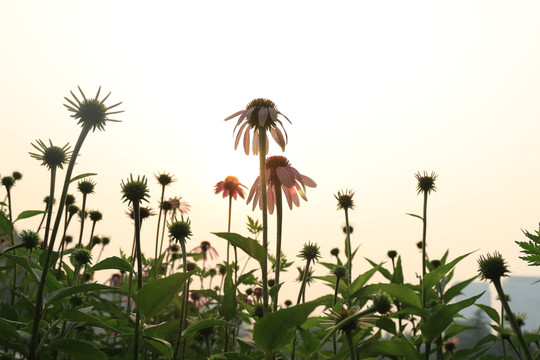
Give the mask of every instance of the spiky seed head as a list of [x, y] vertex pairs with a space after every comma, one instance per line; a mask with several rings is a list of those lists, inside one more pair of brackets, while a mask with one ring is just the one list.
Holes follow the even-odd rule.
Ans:
[[168, 211], [172, 210], [173, 206], [171, 202], [167, 200], [164, 200], [161, 204], [161, 209], [164, 211]]
[[343, 209], [343, 210], [354, 209], [354, 202], [352, 198], [353, 198], [355, 192], [349, 189], [345, 190], [342, 190], [338, 191], [338, 193], [334, 195], [335, 199], [339, 202], [337, 206], [338, 210]]
[[80, 265], [85, 265], [91, 263], [92, 257], [91, 253], [88, 249], [82, 248], [77, 248], [79, 249], [75, 249], [71, 255], [71, 257], [74, 261]]
[[[313, 267], [311, 266], [310, 266], [307, 273], [306, 282], [307, 285], [311, 285], [312, 284], [314, 280], [312, 276], [314, 271]], [[296, 279], [297, 282], [302, 282], [304, 278], [305, 271], [306, 271], [305, 267], [301, 267], [297, 266], [298, 274], [297, 278]]]
[[102, 243], [102, 239], [101, 238], [97, 236], [93, 236], [92, 239], [92, 244], [95, 245], [93, 246], [98, 245]]
[[264, 316], [264, 308], [263, 304], [259, 303], [256, 303], [253, 308], [251, 315], [254, 319], [256, 317], [260, 319], [261, 318]]
[[55, 168], [59, 168], [63, 169], [63, 165], [68, 163], [71, 157], [71, 153], [69, 144], [67, 144], [62, 147], [54, 146], [51, 140], [49, 140], [49, 146], [45, 144], [42, 140], [36, 140], [37, 145], [32, 143], [31, 145], [39, 152], [35, 153], [30, 152], [29, 155], [39, 161], [43, 161], [41, 165], [46, 166], [50, 169]]
[[23, 244], [24, 242], [24, 247], [29, 250], [36, 248], [40, 245], [41, 240], [39, 236], [36, 232], [29, 230], [25, 230], [21, 232], [20, 237]]
[[246, 105], [246, 110], [253, 108], [253, 111], [250, 117], [249, 122], [249, 126], [252, 128], [259, 127], [261, 123], [265, 123], [264, 124], [264, 128], [267, 130], [272, 127], [275, 126], [275, 122], [269, 112], [268, 110], [267, 114], [266, 119], [262, 119], [262, 122], [259, 119], [259, 115], [261, 108], [265, 108], [269, 109], [271, 108], [277, 111], [278, 110], [276, 104], [272, 101], [268, 99], [262, 98], [256, 98]]
[[105, 246], [109, 244], [110, 242], [110, 238], [106, 237], [103, 237], [102, 240], [102, 245]]
[[339, 254], [339, 248], [332, 248], [330, 252], [332, 256], [336, 256], [336, 258]]
[[309, 242], [308, 243], [304, 245], [298, 256], [300, 258], [305, 259], [303, 260], [317, 261], [320, 257], [320, 247], [316, 244]]
[[346, 268], [338, 265], [337, 267], [336, 265], [332, 271], [332, 273], [339, 279], [343, 278], [346, 276], [347, 272]]
[[125, 183], [123, 179], [121, 184], [122, 192], [122, 198], [124, 202], [128, 201], [130, 203], [138, 202], [139, 203], [143, 201], [148, 201], [149, 194], [149, 190], [147, 184], [147, 180], [145, 176], [139, 177], [135, 180], [131, 174]]
[[67, 194], [66, 197], [65, 201], [65, 205], [68, 206], [73, 205], [75, 202], [75, 197], [71, 194]]
[[95, 98], [87, 98], [79, 86], [78, 88], [82, 98], [82, 102], [71, 90], [72, 99], [65, 97], [65, 100], [69, 103], [63, 105], [72, 113], [71, 117], [79, 121], [77, 122], [84, 127], [91, 128], [94, 132], [96, 128], [103, 131], [107, 121], [119, 122], [108, 117], [111, 115], [123, 112], [124, 111], [110, 111], [114, 108], [121, 104], [121, 102], [107, 107], [104, 103], [109, 96], [110, 93], [101, 100], [99, 98], [101, 87], [98, 90]]
[[73, 237], [69, 235], [68, 234], [65, 238], [65, 243], [68, 244], [72, 242], [73, 241]]
[[23, 175], [18, 171], [13, 171], [12, 176], [16, 181], [21, 180]]
[[[349, 231], [349, 234], [352, 234], [354, 230], [353, 226], [348, 225], [350, 226], [348, 227]], [[347, 227], [346, 225], [342, 227], [342, 230], [344, 234], [347, 234]]]
[[181, 220], [177, 220], [168, 225], [169, 234], [175, 241], [179, 243], [183, 242], [187, 239], [189, 239], [192, 234], [191, 229], [191, 222], [188, 217], [185, 221], [182, 215]]
[[226, 274], [227, 270], [227, 267], [224, 265], [219, 265], [219, 272], [221, 276], [222, 274], [222, 276]]
[[[43, 201], [46, 205], [47, 210], [48, 209], [50, 198], [50, 196], [48, 195], [44, 197]], [[56, 200], [54, 197], [53, 200], [53, 206], [56, 202]]]
[[196, 264], [192, 262], [188, 262], [186, 267], [186, 271], [191, 272], [189, 271], [193, 271], [197, 269], [197, 265]]
[[396, 258], [397, 254], [397, 251], [395, 250], [390, 250], [387, 252], [387, 256], [391, 259], [392, 259]]
[[211, 277], [213, 277], [217, 275], [217, 270], [214, 268], [208, 270], [208, 275]]
[[290, 307], [292, 305], [292, 301], [290, 300], [286, 300], [284, 303], [286, 307]]
[[80, 181], [79, 181], [77, 185], [78, 190], [83, 194], [86, 195], [94, 193], [94, 189], [96, 185], [96, 183], [89, 179], [85, 179]]
[[[143, 220], [155, 215], [156, 215], [150, 207], [145, 207], [141, 206], [139, 209], [139, 215], [141, 220]], [[131, 219], [134, 219], [134, 215], [133, 208], [130, 207], [128, 212], [127, 213]]]
[[247, 296], [251, 296], [253, 294], [253, 290], [252, 288], [248, 288], [245, 290], [245, 293]]
[[392, 306], [392, 299], [388, 294], [384, 293], [381, 293], [374, 296], [373, 301], [373, 306], [375, 307], [376, 311], [383, 315], [389, 312]]
[[163, 185], [161, 186], [166, 186], [170, 184], [175, 181], [177, 181], [172, 177], [175, 176], [168, 173], [159, 173], [154, 175], [159, 184]]
[[93, 211], [89, 211], [89, 216], [91, 221], [96, 222], [102, 220], [103, 216], [101, 212], [97, 210], [91, 210]]
[[78, 213], [80, 209], [79, 208], [77, 205], [72, 204], [67, 207], [67, 210], [70, 216], [72, 216]]
[[478, 261], [479, 267], [480, 278], [484, 280], [500, 281], [500, 278], [506, 276], [509, 271], [506, 263], [502, 256], [499, 252], [495, 251], [492, 256], [490, 253], [485, 256], [481, 255]]
[[2, 176], [1, 182], [2, 186], [7, 187], [5, 188], [9, 191], [12, 188], [15, 183], [15, 181], [14, 177], [10, 176], [4, 176], [3, 178]]
[[352, 308], [347, 310], [342, 310], [338, 312], [331, 310], [328, 315], [330, 319], [336, 326], [340, 325], [339, 331], [345, 333], [349, 332], [354, 333], [361, 329], [361, 320], [357, 317], [351, 317], [357, 313]]
[[432, 191], [436, 193], [436, 189], [435, 182], [438, 176], [434, 171], [430, 174], [428, 174], [425, 170], [422, 175], [419, 171], [415, 175], [415, 176], [418, 181], [417, 188], [417, 194], [424, 193], [430, 194]]

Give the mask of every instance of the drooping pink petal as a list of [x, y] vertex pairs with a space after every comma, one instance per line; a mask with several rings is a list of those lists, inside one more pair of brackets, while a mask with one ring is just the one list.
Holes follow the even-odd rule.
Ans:
[[254, 197], [256, 190], [259, 185], [260, 181], [260, 177], [257, 177], [257, 178], [253, 184], [251, 188], [247, 199], [246, 204], [249, 204], [253, 197]]
[[295, 179], [301, 184], [303, 188], [305, 188], [305, 184], [304, 184], [302, 175], [293, 167], [290, 167], [291, 170]]
[[284, 127], [282, 122], [278, 119], [276, 122], [280, 125], [283, 130], [284, 135], [285, 133], [285, 143], [288, 143], [288, 135]]
[[305, 185], [309, 187], [315, 187], [318, 185], [309, 177], [304, 175], [300, 175], [302, 176], [302, 179]]
[[243, 142], [245, 154], [248, 155], [249, 155], [250, 139], [250, 127], [247, 127], [245, 131], [244, 136]]
[[275, 121], [277, 120], [277, 111], [273, 108], [269, 108], [269, 113], [271, 117], [272, 120]]
[[[278, 127], [275, 127], [274, 130], [277, 136], [277, 140], [276, 141], [278, 144], [282, 149], [282, 151], [285, 151], [285, 148], [286, 142], [284, 138], [282, 133]], [[274, 139], [276, 139], [275, 137]]]
[[228, 197], [229, 195], [229, 190], [227, 189], [226, 188], [223, 192], [223, 198]]
[[224, 120], [225, 121], [227, 121], [243, 113], [244, 111], [245, 113], [245, 110], [241, 110], [231, 115]]
[[[234, 149], [236, 150], [240, 141], [241, 135], [242, 137], [243, 130], [247, 123], [246, 121], [240, 128], [236, 136]], [[248, 128], [249, 130], [249, 127]]]
[[293, 188], [289, 188], [289, 190], [292, 200], [297, 207], [301, 206], [300, 205], [300, 203], [298, 195], [296, 190], [293, 186]]
[[278, 111], [278, 115], [279, 114], [286, 118], [289, 123], [292, 124], [292, 123], [288, 118], [287, 116], [282, 113]]
[[282, 188], [288, 203], [290, 209], [292, 210], [292, 202], [291, 195], [289, 189], [283, 186], [282, 187]]
[[256, 156], [259, 152], [259, 133], [258, 129], [255, 129], [253, 136], [253, 147], [252, 145], [253, 152]]
[[224, 181], [222, 181], [218, 182], [215, 186], [215, 194], [217, 194], [223, 191], [224, 189]]
[[269, 141], [267, 136], [265, 136], [266, 142], [265, 156], [268, 155], [269, 147]]
[[270, 214], [273, 214], [275, 203], [275, 194], [273, 186], [269, 186], [267, 190], [267, 207]]
[[[240, 119], [235, 126], [233, 130], [233, 135], [238, 127], [242, 122]], [[242, 123], [244, 124], [248, 124], [248, 122], [246, 121], [244, 122]], [[243, 130], [239, 130], [240, 133]], [[240, 127], [242, 128], [245, 126]]]
[[259, 109], [258, 116], [258, 120], [259, 126], [264, 127], [266, 123], [266, 121], [268, 117], [268, 108], [266, 107], [262, 107]]
[[276, 173], [281, 184], [286, 187], [289, 188], [293, 187], [295, 182], [294, 180], [294, 176], [288, 171], [287, 167], [281, 167], [281, 166], [276, 168]]
[[296, 184], [295, 183], [295, 187], [298, 194], [306, 201], [307, 201], [307, 197], [305, 196], [305, 192], [300, 185]]
[[246, 109], [245, 117], [247, 120], [247, 122], [250, 122], [252, 114], [255, 109], [255, 108], [252, 107], [247, 110]]

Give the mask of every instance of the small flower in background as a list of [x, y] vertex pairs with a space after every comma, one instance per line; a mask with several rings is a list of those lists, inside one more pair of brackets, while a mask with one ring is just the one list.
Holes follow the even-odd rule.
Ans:
[[261, 287], [257, 287], [253, 289], [253, 295], [258, 301], [262, 298], [263, 294], [263, 289]]
[[106, 237], [103, 237], [102, 240], [102, 244], [103, 246], [107, 246], [110, 242], [110, 238]]
[[21, 180], [23, 175], [18, 171], [13, 171], [12, 176], [15, 180], [16, 181], [17, 181]]
[[292, 301], [290, 300], [286, 300], [284, 303], [287, 308], [291, 306], [292, 305]]
[[[350, 225], [349, 224], [348, 231], [349, 229], [349, 234], [352, 234], [354, 230], [354, 227]], [[347, 234], [347, 226], [345, 225], [343, 225], [342, 228], [343, 233], [346, 234]]]
[[69, 235], [68, 234], [65, 238], [65, 243], [68, 244], [72, 242], [73, 241], [73, 237]]
[[105, 282], [107, 283], [112, 287], [118, 287], [122, 282], [122, 275], [119, 273], [115, 273]]
[[[270, 100], [262, 98], [258, 98], [253, 100], [247, 105], [245, 110], [241, 110], [224, 119], [227, 121], [239, 116], [239, 118], [233, 131], [233, 135], [238, 128], [234, 147], [236, 150], [243, 136], [243, 145], [246, 155], [249, 155], [251, 130], [253, 130], [252, 150], [254, 155], [259, 154], [259, 129], [262, 127], [265, 131], [269, 131], [275, 142], [284, 150], [288, 140], [287, 134], [280, 119], [278, 119], [278, 114], [281, 115], [291, 123], [289, 119], [277, 109], [276, 104]], [[280, 125], [282, 132], [277, 126]], [[265, 149], [268, 151], [268, 144]]]
[[171, 252], [175, 253], [179, 252], [180, 248], [180, 246], [176, 244], [174, 244], [170, 246], [169, 249]]
[[188, 202], [182, 201], [182, 197], [173, 197], [175, 198], [171, 198], [167, 201], [172, 205], [171, 212], [172, 210], [171, 217], [172, 218], [176, 217], [176, 215], [177, 211], [180, 215], [185, 215], [190, 211], [190, 207], [191, 207]]
[[160, 208], [164, 211], [168, 211], [172, 210], [172, 203], [170, 201], [166, 200], [165, 200], [160, 204]]
[[445, 352], [453, 353], [456, 351], [457, 345], [459, 342], [457, 337], [452, 337], [445, 341], [443, 345]]
[[[149, 207], [144, 207], [142, 205], [139, 209], [139, 213], [141, 221], [157, 214]], [[133, 207], [129, 207], [127, 212], [125, 213], [133, 220], [134, 220], [134, 216]]]
[[102, 243], [102, 239], [98, 236], [93, 236], [92, 239], [92, 247], [98, 245]]
[[[306, 187], [317, 187], [316, 183], [309, 177], [301, 174], [293, 167], [289, 163], [288, 159], [282, 156], [273, 156], [266, 159], [266, 174], [267, 192], [268, 210], [271, 215], [276, 204], [276, 192], [283, 190], [290, 209], [292, 209], [293, 203], [298, 207], [300, 205], [298, 194], [307, 202], [305, 194]], [[253, 209], [258, 205], [262, 209], [261, 196], [260, 175], [252, 185], [247, 201], [249, 204], [253, 199]]]
[[172, 175], [168, 173], [157, 173], [159, 174], [154, 174], [155, 179], [163, 186], [167, 186], [176, 181], [176, 179], [174, 179], [174, 175]]
[[436, 192], [435, 182], [438, 176], [434, 171], [430, 174], [428, 174], [425, 170], [423, 174], [419, 172], [416, 173], [415, 176], [418, 181], [417, 188], [417, 194], [424, 193], [430, 194], [432, 191]]
[[[354, 209], [354, 203], [353, 199], [352, 199], [355, 193], [355, 192], [349, 189], [345, 190], [342, 190], [338, 191], [338, 193], [334, 195], [335, 199], [339, 202], [337, 207], [339, 211], [341, 209], [345, 210]], [[346, 233], [347, 226], [344, 227]]]
[[483, 280], [499, 281], [501, 277], [505, 277], [509, 272], [508, 268], [505, 261], [500, 253], [494, 251], [493, 255], [489, 254], [485, 256], [481, 255], [478, 261], [480, 277]]
[[68, 213], [70, 216], [74, 216], [76, 214], [80, 211], [79, 207], [77, 205], [71, 204], [73, 205], [69, 205], [67, 209]]
[[331, 249], [330, 254], [333, 256], [338, 257], [339, 255], [339, 248], [336, 247], [336, 248]]
[[78, 124], [82, 124], [83, 127], [88, 127], [95, 131], [95, 129], [104, 130], [104, 127], [107, 121], [118, 122], [120, 121], [111, 119], [107, 116], [111, 115], [123, 112], [124, 111], [109, 111], [112, 109], [120, 105], [121, 102], [108, 107], [105, 106], [104, 103], [110, 95], [110, 93], [101, 100], [99, 98], [101, 88], [100, 86], [95, 97], [87, 99], [80, 87], [78, 87], [83, 99], [81, 102], [71, 90], [70, 92], [76, 102], [66, 97], [63, 98], [70, 104], [63, 104], [68, 110], [74, 113], [70, 116], [78, 121]]
[[[296, 279], [297, 282], [302, 282], [304, 277], [305, 269], [305, 267], [301, 267], [297, 266], [297, 269], [299, 273]], [[312, 276], [313, 274], [313, 267], [310, 267], [307, 274], [306, 283], [307, 285], [311, 285], [312, 284], [314, 280]]]
[[30, 143], [39, 153], [29, 153], [31, 157], [32, 157], [42, 162], [41, 166], [46, 166], [50, 169], [59, 167], [57, 168], [63, 169], [63, 165], [69, 163], [71, 152], [69, 151], [70, 147], [68, 143], [62, 147], [54, 146], [51, 140], [49, 140], [50, 146], [48, 146], [41, 140], [36, 140], [37, 145]]
[[74, 196], [71, 194], [67, 194], [66, 196], [65, 203], [66, 207], [70, 207], [68, 206], [75, 204], [76, 200]]
[[381, 293], [374, 296], [373, 301], [373, 306], [377, 312], [383, 315], [388, 313], [391, 309], [392, 305], [392, 299], [388, 294], [384, 293]]
[[210, 242], [206, 241], [202, 241], [199, 246], [196, 247], [190, 252], [195, 253], [199, 253], [201, 254], [204, 261], [206, 261], [209, 256], [212, 260], [215, 258], [219, 256], [216, 250], [216, 249], [211, 246]]
[[91, 221], [96, 222], [101, 221], [103, 217], [102, 213], [100, 211], [96, 210], [91, 210], [93, 211], [89, 211], [88, 213]]
[[215, 186], [215, 194], [223, 193], [223, 198], [230, 196], [236, 200], [239, 195], [243, 200], [245, 197], [245, 192], [242, 188], [243, 186], [246, 190], [247, 187], [239, 182], [238, 178], [234, 176], [227, 176], [224, 181], [218, 182]]
[[397, 251], [395, 250], [390, 250], [387, 252], [387, 256], [391, 259], [393, 260], [397, 255]]

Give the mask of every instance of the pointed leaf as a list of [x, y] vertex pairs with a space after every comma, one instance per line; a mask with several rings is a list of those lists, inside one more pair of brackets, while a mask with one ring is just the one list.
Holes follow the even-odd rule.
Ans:
[[374, 274], [378, 271], [381, 266], [382, 265], [378, 265], [364, 273], [358, 276], [350, 286], [349, 289], [351, 295], [360, 290]]
[[187, 335], [198, 331], [203, 329], [215, 327], [217, 326], [232, 327], [237, 326], [233, 324], [224, 320], [218, 319], [205, 319], [200, 321], [199, 321], [187, 327], [184, 331], [183, 336], [187, 336]]
[[444, 303], [450, 303], [451, 300], [455, 297], [461, 294], [462, 294], [462, 290], [478, 277], [478, 275], [467, 280], [458, 283], [458, 284], [454, 285], [445, 292], [443, 296]]
[[46, 211], [42, 210], [27, 210], [20, 213], [17, 218], [13, 223], [18, 222], [16, 221], [32, 217], [37, 215], [46, 213]]
[[89, 314], [80, 311], [75, 309], [65, 309], [61, 314], [61, 318], [64, 320], [78, 322], [86, 322], [90, 326], [102, 328], [119, 334], [120, 330]]
[[89, 269], [90, 272], [94, 272], [99, 270], [114, 269], [122, 271], [130, 272], [134, 272], [134, 270], [130, 263], [125, 260], [115, 256], [104, 259]]
[[67, 297], [77, 293], [85, 293], [89, 291], [100, 291], [111, 290], [118, 291], [118, 289], [104, 285], [95, 283], [91, 283], [87, 284], [82, 284], [66, 288], [63, 288], [50, 293], [45, 296], [45, 307], [59, 300]]
[[10, 240], [14, 239], [13, 238], [13, 225], [2, 211], [0, 211], [0, 228], [4, 233], [8, 235]]
[[232, 320], [236, 315], [236, 303], [237, 305], [236, 296], [236, 289], [233, 283], [231, 267], [227, 270], [225, 279], [224, 284], [224, 289], [223, 304], [221, 308], [221, 315], [225, 317], [226, 320]]
[[52, 342], [49, 346], [51, 348], [57, 350], [66, 354], [77, 360], [105, 360], [107, 359], [106, 355], [95, 347], [91, 343], [80, 340], [74, 339], [59, 339]]
[[478, 307], [484, 311], [496, 324], [500, 324], [500, 317], [498, 312], [494, 309], [492, 307], [481, 304], [474, 304]]
[[408, 305], [412, 306], [416, 308], [421, 308], [421, 303], [420, 298], [418, 294], [408, 287], [404, 285], [391, 284], [378, 283], [380, 284], [374, 284], [368, 285], [364, 287], [352, 295], [352, 297], [368, 297], [374, 294], [382, 292], [386, 292], [392, 297], [397, 299], [401, 302]]
[[228, 233], [212, 233], [215, 235], [229, 241], [232, 244], [238, 247], [251, 257], [258, 261], [261, 265], [265, 262], [266, 253], [263, 247], [255, 240], [250, 238], [246, 238], [238, 234], [234, 233]]
[[405, 214], [410, 216], [415, 217], [423, 221], [424, 221], [423, 217], [415, 214], [409, 213], [407, 213]]
[[471, 254], [473, 252], [470, 252], [457, 258], [447, 264], [442, 265], [436, 269], [426, 274], [424, 278], [424, 285], [426, 288], [430, 288], [437, 284], [456, 264], [464, 258]]
[[97, 173], [85, 173], [74, 177], [70, 180], [70, 184], [71, 183], [84, 178], [86, 177], [93, 176], [97, 175]]

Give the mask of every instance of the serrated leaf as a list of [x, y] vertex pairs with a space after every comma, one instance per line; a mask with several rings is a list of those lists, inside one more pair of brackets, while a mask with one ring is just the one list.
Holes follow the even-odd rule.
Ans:
[[98, 174], [96, 173], [85, 173], [76, 176], [71, 179], [70, 182], [71, 183], [78, 180], [91, 176], [94, 176]]
[[42, 210], [27, 210], [22, 212], [18, 215], [18, 217], [12, 222], [14, 223], [20, 220], [32, 217], [37, 215], [46, 213], [46, 211]]
[[129, 272], [134, 272], [134, 270], [130, 263], [118, 257], [113, 256], [105, 259], [101, 261], [88, 270], [91, 272], [93, 272], [101, 270], [112, 269]]
[[258, 261], [261, 266], [265, 261], [266, 253], [263, 247], [255, 240], [250, 238], [246, 238], [238, 234], [234, 233], [212, 233], [215, 235], [229, 241], [232, 244], [243, 250], [247, 254], [251, 257]]

